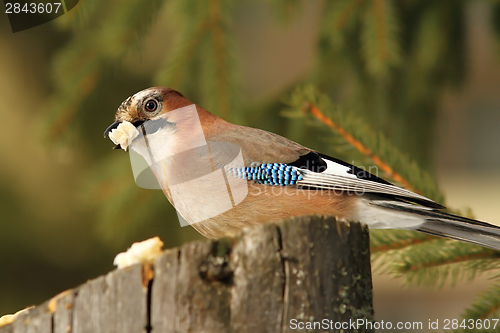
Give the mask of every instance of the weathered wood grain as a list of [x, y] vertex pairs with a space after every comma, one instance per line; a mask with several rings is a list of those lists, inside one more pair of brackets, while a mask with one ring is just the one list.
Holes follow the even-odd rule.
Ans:
[[9, 325], [1, 326], [0, 329], [0, 333], [12, 333], [14, 328], [13, 324], [7, 324]]
[[14, 324], [10, 324], [0, 327], [0, 333], [12, 333], [14, 328], [13, 325]]
[[68, 333], [73, 332], [73, 313], [74, 303], [75, 291], [72, 291], [58, 299], [57, 300], [55, 312], [53, 315], [53, 333]]
[[13, 328], [12, 333], [52, 333], [52, 314], [48, 311], [47, 302], [39, 306], [28, 310], [22, 313], [17, 317], [13, 323]]
[[234, 332], [280, 332], [282, 321], [284, 301], [283, 299], [285, 283], [284, 264], [280, 255], [281, 247], [281, 242], [279, 230], [276, 225], [268, 224], [245, 230], [237, 241], [231, 253], [230, 260], [234, 273], [231, 300], [231, 326]]
[[[0, 333], [78, 333], [111, 332], [151, 332], [155, 333], [206, 332], [222, 333], [227, 332], [249, 333], [264, 332], [320, 332], [339, 331], [334, 324], [360, 320], [373, 320], [371, 274], [368, 229], [359, 224], [339, 222], [331, 217], [312, 216], [291, 219], [275, 224], [262, 225], [243, 230], [236, 238], [215, 241], [195, 242], [165, 252], [154, 261], [154, 279], [149, 281], [146, 266], [136, 265], [129, 268], [115, 271], [86, 283], [55, 299], [54, 313], [49, 312], [47, 303], [23, 313], [11, 324], [0, 328]], [[292, 323], [329, 323], [329, 328], [297, 329]], [[344, 333], [354, 331], [351, 327], [343, 328]], [[364, 327], [358, 327], [358, 332], [366, 331]]]
[[179, 332], [229, 332], [229, 321], [230, 313], [229, 308], [230, 288], [230, 284], [225, 281], [224, 263], [216, 253], [218, 242], [194, 242], [181, 247], [178, 279], [177, 288], [178, 328]]
[[88, 282], [77, 289], [74, 301], [73, 316], [73, 323], [72, 332], [77, 333], [100, 332], [145, 332], [148, 321], [147, 304], [147, 289], [143, 287], [142, 280], [142, 265], [135, 265], [128, 268], [114, 271], [107, 275]]
[[282, 332], [297, 332], [290, 324], [293, 319], [299, 321], [310, 322], [327, 320], [329, 324], [338, 322], [343, 323], [362, 319], [373, 320], [372, 297], [372, 288], [368, 230], [357, 223], [349, 223], [338, 222], [332, 217], [318, 219], [317, 217], [305, 217], [285, 223], [278, 224], [282, 235], [282, 256], [285, 262], [286, 285], [284, 298], [285, 304]]
[[155, 261], [155, 275], [152, 286], [151, 299], [151, 324], [154, 332], [179, 332], [177, 320], [177, 287], [179, 268], [179, 249], [168, 250]]

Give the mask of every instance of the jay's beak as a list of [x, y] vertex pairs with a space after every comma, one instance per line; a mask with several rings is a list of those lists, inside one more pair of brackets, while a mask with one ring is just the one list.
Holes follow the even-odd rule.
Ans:
[[108, 137], [109, 134], [112, 130], [117, 128], [121, 123], [122, 122], [116, 121], [114, 122], [109, 126], [108, 126], [104, 132], [104, 138]]
[[[121, 123], [122, 122], [116, 121], [109, 126], [108, 126], [104, 132], [104, 138], [108, 137], [109, 134], [112, 130], [117, 128]], [[116, 144], [113, 149], [119, 149], [121, 148], [120, 144]]]

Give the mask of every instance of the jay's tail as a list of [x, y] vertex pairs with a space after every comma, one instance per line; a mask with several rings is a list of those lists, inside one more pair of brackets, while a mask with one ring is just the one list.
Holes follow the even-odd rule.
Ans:
[[381, 220], [385, 219], [385, 223], [377, 223], [370, 227], [381, 228], [394, 228], [415, 230], [433, 235], [471, 243], [497, 250], [500, 250], [500, 227], [494, 225], [479, 221], [442, 212], [438, 210], [404, 202], [383, 200], [370, 200], [368, 204], [376, 210]]

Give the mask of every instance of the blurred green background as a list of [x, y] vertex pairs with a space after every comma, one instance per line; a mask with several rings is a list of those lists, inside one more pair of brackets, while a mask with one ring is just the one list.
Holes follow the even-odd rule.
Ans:
[[[120, 103], [135, 92], [156, 84], [176, 88], [194, 102], [232, 122], [277, 132], [308, 146], [346, 160], [367, 166], [344, 144], [335, 145], [335, 137], [325, 128], [311, 126], [307, 121], [284, 117], [282, 113], [294, 88], [305, 83], [313, 84], [346, 112], [360, 118], [408, 154], [425, 170], [434, 175], [446, 196], [448, 205], [455, 208], [472, 207], [476, 218], [499, 224], [500, 111], [500, 70], [499, 53], [500, 9], [499, 1], [359, 0], [315, 1], [282, 0], [256, 1], [209, 0], [204, 2], [187, 0], [119, 1], [82, 0], [71, 12], [51, 22], [13, 35], [5, 14], [0, 14], [0, 114], [4, 124], [0, 137], [0, 314], [11, 313], [31, 304], [38, 304], [56, 294], [111, 270], [113, 257], [134, 242], [158, 235], [169, 248], [201, 237], [189, 227], [181, 228], [172, 207], [159, 191], [142, 190], [134, 184], [127, 153], [112, 150], [112, 143], [102, 138], [103, 130], [110, 124]], [[461, 308], [468, 304], [482, 282], [440, 292], [402, 289], [385, 277], [375, 276], [375, 307], [377, 320], [412, 318], [426, 322], [430, 315], [457, 318]]]

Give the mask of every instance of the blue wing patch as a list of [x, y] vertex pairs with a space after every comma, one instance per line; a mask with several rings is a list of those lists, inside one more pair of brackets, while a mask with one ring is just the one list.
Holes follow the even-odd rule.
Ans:
[[268, 164], [263, 164], [254, 167], [236, 168], [231, 168], [230, 171], [237, 177], [241, 179], [246, 179], [250, 181], [253, 181], [259, 184], [264, 184], [281, 186], [290, 185], [294, 185], [303, 178], [301, 171], [289, 165], [278, 163], [272, 163]]

